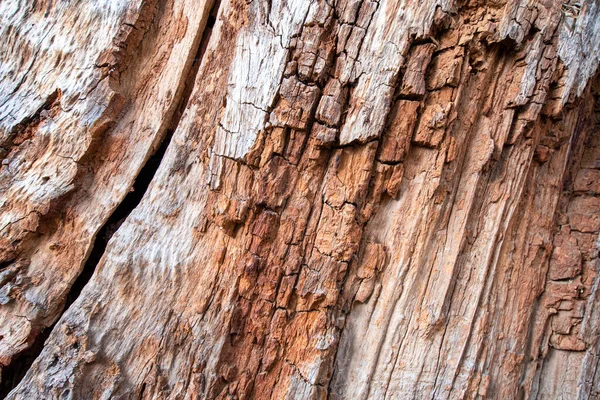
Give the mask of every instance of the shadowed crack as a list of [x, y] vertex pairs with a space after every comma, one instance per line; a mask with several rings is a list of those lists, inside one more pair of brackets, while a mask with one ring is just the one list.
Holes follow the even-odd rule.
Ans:
[[[213, 4], [201, 37], [197, 42], [197, 48], [188, 71], [182, 83], [183, 87], [179, 101], [167, 128], [165, 136], [156, 152], [147, 160], [136, 178], [133, 188], [114, 211], [103, 226], [99, 230], [95, 238], [91, 251], [82, 271], [74, 283], [66, 297], [63, 313], [73, 304], [91, 278], [106, 248], [108, 241], [131, 212], [140, 202], [160, 165], [174, 133], [180, 121], [191, 95], [195, 80], [213, 29], [220, 4], [220, 0], [216, 0]], [[2, 378], [0, 382], [0, 398], [4, 398], [18, 385], [43, 349], [45, 343], [56, 323], [38, 333], [31, 346], [14, 359], [10, 365], [2, 369]]]

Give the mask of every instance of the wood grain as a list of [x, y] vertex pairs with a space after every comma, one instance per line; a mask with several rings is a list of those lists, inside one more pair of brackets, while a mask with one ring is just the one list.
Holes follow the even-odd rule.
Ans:
[[[0, 127], [3, 160], [0, 174], [0, 364], [10, 370], [43, 329], [58, 320], [35, 362], [7, 398], [257, 398], [416, 399], [597, 398], [600, 339], [598, 277], [600, 134], [600, 6], [597, 2], [389, 0], [176, 2], [157, 1], [0, 3], [1, 54]], [[161, 143], [168, 148], [142, 200], [118, 226], [92, 276], [75, 302], [62, 313], [66, 297], [89, 256], [96, 233], [103, 227]]]

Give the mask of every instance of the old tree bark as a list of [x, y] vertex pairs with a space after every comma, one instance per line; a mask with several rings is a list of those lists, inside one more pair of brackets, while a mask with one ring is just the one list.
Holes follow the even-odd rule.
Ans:
[[10, 399], [206, 398], [273, 399], [417, 399], [476, 398], [587, 399], [600, 397], [600, 292], [599, 285], [600, 167], [600, 1], [564, 2], [553, 0], [253, 0], [123, 0], [55, 1], [5, 0], [0, 3], [0, 338], [1, 394]]

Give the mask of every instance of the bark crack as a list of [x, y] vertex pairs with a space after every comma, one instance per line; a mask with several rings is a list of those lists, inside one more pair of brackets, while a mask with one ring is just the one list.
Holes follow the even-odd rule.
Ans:
[[54, 324], [39, 331], [32, 335], [35, 339], [30, 347], [13, 360], [9, 366], [2, 368], [2, 377], [0, 381], [0, 398], [4, 398], [19, 384], [42, 351], [45, 343], [59, 319], [76, 300], [93, 275], [106, 249], [107, 244], [112, 236], [128, 216], [138, 205], [146, 192], [162, 161], [168, 147], [190, 99], [198, 71], [215, 23], [221, 0], [217, 0], [212, 3], [209, 15], [200, 23], [205, 26], [199, 30], [199, 37], [194, 43], [196, 50], [177, 91], [180, 95], [173, 114], [166, 124], [166, 131], [158, 147], [145, 163], [139, 172], [131, 189], [97, 232], [88, 257], [81, 272], [75, 281], [65, 299], [65, 303], [62, 311]]

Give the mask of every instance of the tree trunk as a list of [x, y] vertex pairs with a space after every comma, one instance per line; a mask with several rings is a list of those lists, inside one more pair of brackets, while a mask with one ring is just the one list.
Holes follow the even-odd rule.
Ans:
[[127, 0], [51, 1], [5, 0], [0, 3], [0, 334], [1, 394], [10, 399], [206, 398], [275, 399], [472, 399], [600, 399], [600, 73], [600, 3], [517, 0], [318, 0]]

